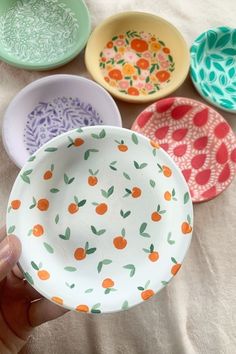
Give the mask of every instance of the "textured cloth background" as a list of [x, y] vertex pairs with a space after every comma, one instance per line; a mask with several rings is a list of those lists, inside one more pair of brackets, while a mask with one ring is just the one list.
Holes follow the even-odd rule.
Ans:
[[[92, 316], [74, 313], [69, 313], [61, 319], [45, 324], [36, 330], [22, 353], [45, 354], [97, 354], [151, 354], [155, 353], [170, 354], [190, 354], [195, 353], [218, 354], [236, 354], [236, 303], [235, 299], [236, 279], [235, 273], [236, 255], [236, 191], [236, 179], [222, 195], [212, 201], [194, 206], [195, 221], [193, 238], [191, 246], [180, 273], [167, 287], [149, 301], [125, 312], [111, 315]], [[196, 36], [208, 28], [223, 25], [235, 26], [236, 0], [152, 0], [117, 0], [86, 0], [91, 14], [93, 27], [111, 14], [127, 10], [141, 10], [157, 14], [172, 22], [183, 34], [190, 45]], [[89, 77], [84, 65], [83, 52], [74, 61], [57, 70], [43, 73], [25, 71], [14, 68], [0, 62], [0, 122], [7, 106], [16, 93], [27, 84], [40, 77], [58, 73], [74, 74]], [[0, 224], [4, 223], [6, 205], [10, 191], [18, 170], [8, 158], [0, 141]], [[123, 125], [129, 128], [135, 117], [145, 106], [117, 102], [123, 118]], [[191, 97], [201, 100], [188, 78], [184, 84], [174, 95]], [[221, 112], [233, 128], [236, 132], [236, 116]]]

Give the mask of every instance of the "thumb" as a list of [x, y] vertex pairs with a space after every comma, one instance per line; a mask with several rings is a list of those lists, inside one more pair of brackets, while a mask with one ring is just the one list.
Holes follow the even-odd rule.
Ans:
[[11, 236], [7, 236], [1, 243], [0, 241], [0, 281], [2, 281], [7, 275], [11, 270], [18, 260], [20, 256], [21, 252], [21, 244], [19, 240], [16, 236], [12, 235]]

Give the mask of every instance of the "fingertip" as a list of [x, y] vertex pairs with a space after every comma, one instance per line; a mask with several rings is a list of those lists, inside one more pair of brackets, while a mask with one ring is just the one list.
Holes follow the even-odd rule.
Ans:
[[10, 235], [7, 237], [8, 241], [10, 250], [10, 257], [13, 259], [18, 260], [21, 254], [22, 248], [21, 243], [18, 237], [14, 235]]

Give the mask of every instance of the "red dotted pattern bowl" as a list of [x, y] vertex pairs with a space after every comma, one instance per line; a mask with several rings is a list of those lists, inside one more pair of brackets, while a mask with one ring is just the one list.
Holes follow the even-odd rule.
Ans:
[[131, 129], [140, 133], [159, 143], [162, 148], [169, 153], [181, 170], [189, 186], [193, 202], [199, 202], [208, 200], [213, 198], [225, 190], [232, 181], [235, 175], [236, 169], [236, 137], [226, 120], [216, 111], [203, 103], [187, 98], [179, 98], [169, 98], [161, 100], [151, 105], [140, 114], [135, 121]]

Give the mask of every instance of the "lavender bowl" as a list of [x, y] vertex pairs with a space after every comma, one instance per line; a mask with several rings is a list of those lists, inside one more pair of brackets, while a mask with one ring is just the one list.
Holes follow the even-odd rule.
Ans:
[[99, 125], [122, 126], [121, 116], [117, 107], [113, 99], [106, 90], [99, 85], [88, 79], [82, 77], [71, 75], [52, 75], [35, 81], [21, 90], [10, 103], [4, 115], [2, 133], [4, 146], [10, 158], [20, 169], [35, 151], [36, 152], [43, 144], [62, 133], [79, 127]]

